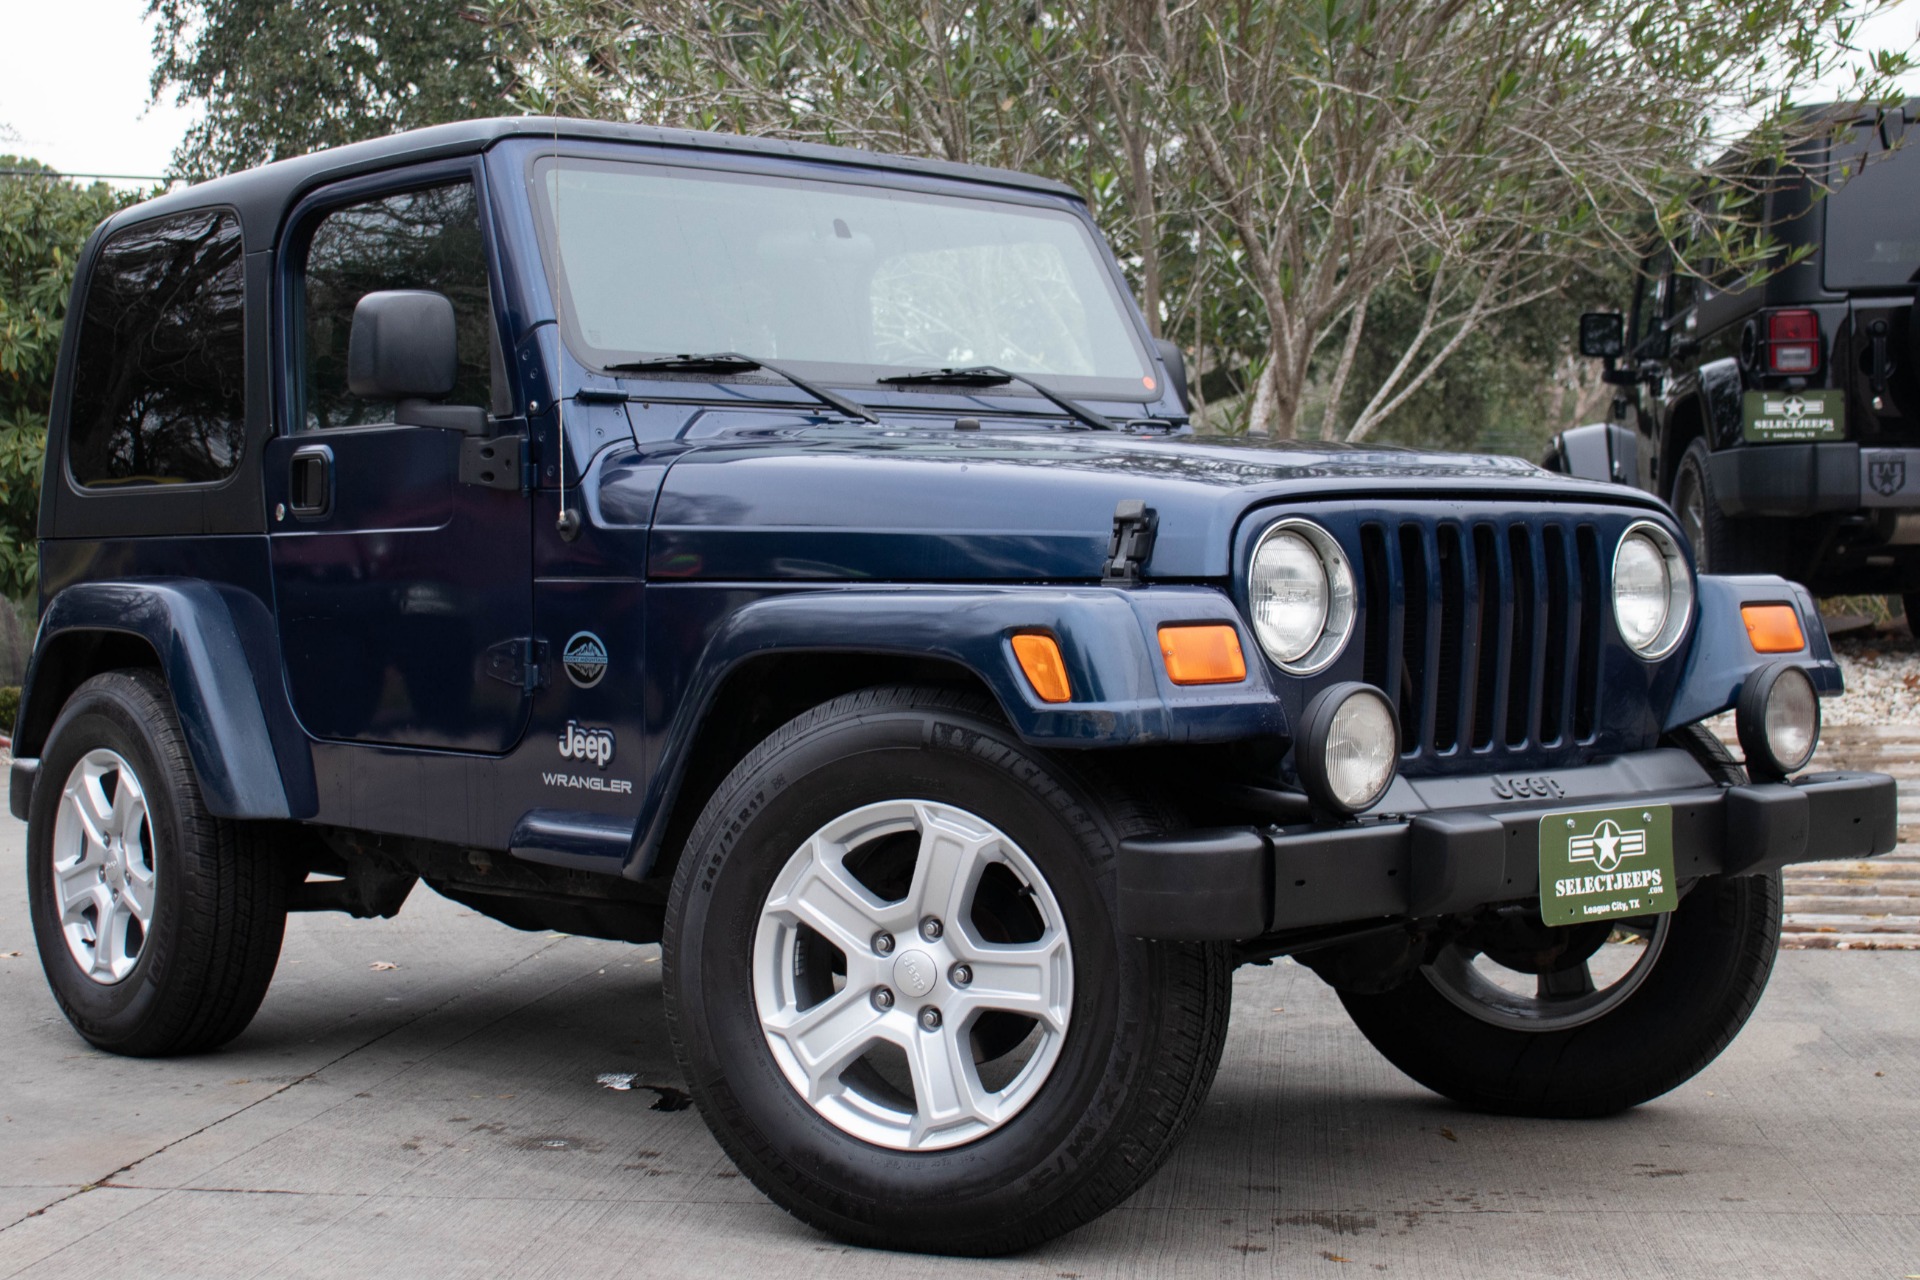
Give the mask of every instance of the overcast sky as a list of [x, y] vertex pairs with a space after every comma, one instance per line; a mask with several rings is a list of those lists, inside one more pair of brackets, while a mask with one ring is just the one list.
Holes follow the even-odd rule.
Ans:
[[[35, 158], [70, 173], [160, 175], [194, 115], [167, 102], [148, 105], [152, 28], [145, 18], [146, 0], [0, 0], [0, 150]], [[1862, 43], [1871, 48], [1912, 47], [1920, 43], [1920, 0], [1907, 0], [1874, 20]], [[1910, 94], [1920, 94], [1919, 73], [1905, 86]]]

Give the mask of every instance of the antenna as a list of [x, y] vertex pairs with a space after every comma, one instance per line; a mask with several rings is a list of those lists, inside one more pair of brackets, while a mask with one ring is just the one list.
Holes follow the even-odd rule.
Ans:
[[[556, 373], [553, 401], [556, 423], [556, 446], [558, 465], [559, 514], [556, 523], [556, 528], [563, 541], [570, 542], [578, 538], [581, 530], [580, 514], [568, 507], [566, 485], [567, 452], [564, 416], [565, 391], [559, 380], [563, 377], [565, 344], [563, 339], [559, 346], [560, 361]], [[561, 218], [560, 203], [564, 182], [558, 163], [558, 114], [550, 116], [552, 127], [553, 216], [555, 231], [555, 253], [559, 252]]]

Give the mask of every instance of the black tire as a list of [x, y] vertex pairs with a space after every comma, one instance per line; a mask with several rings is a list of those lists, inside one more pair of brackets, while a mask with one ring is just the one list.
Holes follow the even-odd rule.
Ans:
[[[50, 732], [30, 806], [27, 861], [30, 910], [42, 965], [55, 998], [75, 1030], [97, 1048], [127, 1056], [160, 1056], [204, 1051], [226, 1043], [245, 1029], [264, 997], [277, 963], [286, 917], [287, 883], [246, 826], [207, 813], [165, 684], [154, 671], [132, 670], [97, 675], [75, 690]], [[56, 826], [65, 785], [81, 761], [95, 751], [113, 751], [130, 767], [147, 806], [145, 854], [135, 854], [154, 869], [149, 930], [142, 930], [133, 967], [115, 982], [90, 979], [63, 932], [54, 880]], [[113, 773], [101, 785], [121, 785]]]
[[[1024, 747], [986, 702], [966, 694], [888, 687], [841, 697], [790, 722], [752, 752], [721, 785], [690, 836], [671, 891], [664, 940], [667, 1019], [689, 1088], [721, 1146], [762, 1191], [801, 1220], [852, 1243], [910, 1251], [986, 1255], [1021, 1250], [1086, 1223], [1125, 1199], [1158, 1169], [1198, 1109], [1217, 1068], [1228, 1020], [1231, 963], [1222, 946], [1148, 942], [1122, 935], [1115, 921], [1113, 859], [1120, 838], [1159, 827], [1165, 818], [1086, 769]], [[1054, 1066], [1025, 1108], [977, 1139], [941, 1150], [902, 1150], [863, 1141], [823, 1118], [780, 1073], [755, 1012], [751, 951], [761, 908], [786, 859], [827, 822], [871, 803], [911, 798], [949, 804], [982, 816], [1024, 848], [1060, 908], [1073, 951], [1071, 1013]]]
[[1807, 555], [1818, 542], [1809, 529], [1807, 520], [1790, 517], [1732, 517], [1724, 514], [1714, 490], [1705, 440], [1691, 441], [1674, 473], [1668, 499], [1693, 550], [1699, 572], [1718, 574], [1773, 573], [1797, 579], [1804, 577]]
[[[1530, 1031], [1482, 1020], [1444, 995], [1427, 967], [1387, 994], [1340, 996], [1357, 1027], [1386, 1058], [1415, 1081], [1467, 1107], [1495, 1113], [1556, 1118], [1586, 1118], [1614, 1114], [1666, 1093], [1696, 1075], [1724, 1050], [1755, 1010], [1778, 952], [1783, 892], [1777, 875], [1705, 878], [1693, 885], [1671, 916], [1663, 947], [1638, 986], [1592, 1021], [1566, 1029]], [[1718, 782], [1743, 782], [1745, 776], [1711, 732], [1691, 725], [1668, 740], [1693, 752]]]
[[1674, 474], [1670, 500], [1683, 531], [1691, 542], [1698, 570], [1703, 573], [1744, 572], [1745, 553], [1735, 546], [1729, 519], [1724, 516], [1715, 498], [1707, 462], [1709, 451], [1704, 440], [1696, 439], [1688, 445]]

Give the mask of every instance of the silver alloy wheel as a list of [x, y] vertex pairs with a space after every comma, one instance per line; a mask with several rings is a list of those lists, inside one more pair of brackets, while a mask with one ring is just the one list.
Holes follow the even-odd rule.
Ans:
[[145, 794], [130, 764], [116, 752], [102, 748], [88, 752], [68, 773], [57, 809], [52, 846], [53, 881], [62, 932], [74, 961], [92, 981], [109, 986], [126, 978], [138, 962], [149, 937], [156, 900], [157, 872], [152, 823]]
[[[983, 1137], [1007, 1122], [1033, 1099], [1059, 1059], [1072, 1004], [1072, 956], [1061, 907], [1028, 855], [990, 822], [951, 805], [904, 799], [865, 806], [832, 820], [801, 845], [777, 875], [761, 911], [752, 954], [754, 998], [767, 1045], [785, 1078], [816, 1112], [844, 1133], [884, 1148], [923, 1151], [949, 1148]], [[904, 847], [914, 844], [910, 880], [898, 900], [884, 900], [848, 865], [875, 849]], [[1017, 901], [1026, 936], [999, 942], [983, 937], [982, 920], [1000, 932], [993, 901]], [[1010, 1018], [1017, 1020], [1017, 1046], [996, 1053]], [[904, 1070], [890, 1088], [885, 1067], [903, 1058]], [[984, 1082], [981, 1069], [990, 1062], [1004, 1082]]]
[[[1422, 972], [1438, 992], [1453, 1004], [1483, 1022], [1520, 1031], [1545, 1032], [1569, 1029], [1597, 1020], [1626, 1000], [1653, 971], [1670, 933], [1671, 913], [1616, 921], [1617, 931], [1631, 935], [1631, 940], [1604, 943], [1597, 954], [1575, 966], [1538, 975], [1510, 969], [1460, 943], [1447, 946]], [[1601, 960], [1601, 981], [1596, 981], [1594, 960]]]

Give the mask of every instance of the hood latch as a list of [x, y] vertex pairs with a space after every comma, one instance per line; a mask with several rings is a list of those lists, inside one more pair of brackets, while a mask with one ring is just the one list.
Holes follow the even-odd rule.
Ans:
[[1103, 569], [1102, 585], [1132, 588], [1141, 585], [1144, 569], [1151, 556], [1157, 532], [1158, 517], [1156, 512], [1148, 508], [1143, 500], [1123, 500], [1116, 507], [1107, 559]]

